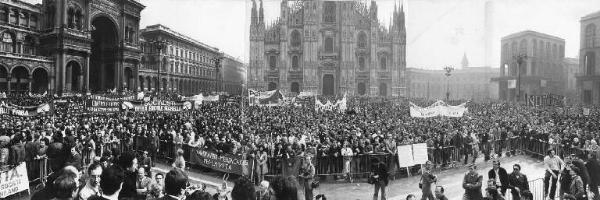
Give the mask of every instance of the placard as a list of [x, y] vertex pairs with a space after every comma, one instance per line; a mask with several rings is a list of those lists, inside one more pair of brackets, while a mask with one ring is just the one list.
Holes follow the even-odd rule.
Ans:
[[402, 145], [404, 146], [399, 146], [398, 145], [397, 150], [399, 165], [401, 167], [407, 167], [415, 165], [414, 163], [413, 154], [413, 149], [412, 145]]
[[233, 173], [240, 175], [249, 175], [249, 171], [248, 169], [249, 165], [248, 161], [241, 156], [223, 153], [219, 154], [215, 152], [204, 150], [196, 148], [192, 150], [190, 162], [196, 164], [204, 166], [212, 169], [217, 170], [222, 172]]
[[413, 160], [414, 164], [425, 164], [428, 160], [427, 146], [426, 143], [420, 143], [416, 144], [413, 144], [412, 146], [413, 156]]
[[22, 191], [29, 190], [29, 185], [28, 176], [26, 168], [26, 165], [23, 161], [21, 164], [14, 168], [7, 171], [0, 172], [0, 198], [4, 198], [11, 195]]

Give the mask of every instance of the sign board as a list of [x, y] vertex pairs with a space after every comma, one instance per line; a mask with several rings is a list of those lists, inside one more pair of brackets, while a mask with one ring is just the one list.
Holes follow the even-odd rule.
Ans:
[[22, 191], [29, 190], [29, 185], [28, 176], [26, 168], [26, 165], [23, 161], [21, 164], [14, 168], [7, 171], [0, 172], [0, 198], [5, 198], [11, 195]]
[[413, 152], [412, 145], [402, 145], [404, 146], [399, 146], [398, 145], [397, 150], [399, 165], [401, 167], [407, 167], [415, 165], [414, 163], [413, 156]]
[[416, 144], [413, 144], [412, 146], [413, 156], [413, 160], [414, 164], [425, 164], [428, 160], [427, 146], [426, 143], [420, 143]]

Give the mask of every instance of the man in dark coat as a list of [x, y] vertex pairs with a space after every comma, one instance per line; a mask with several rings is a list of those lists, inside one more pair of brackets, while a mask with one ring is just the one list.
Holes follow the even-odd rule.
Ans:
[[497, 187], [499, 187], [503, 196], [506, 194], [506, 191], [508, 187], [508, 175], [505, 169], [501, 167], [500, 166], [500, 161], [498, 160], [494, 160], [493, 163], [493, 167], [488, 173], [488, 179], [490, 180], [494, 180]]
[[522, 196], [523, 197], [529, 194], [530, 194], [529, 186], [527, 177], [526, 175], [521, 173], [521, 167], [519, 164], [515, 164], [514, 166], [513, 164], [513, 172], [509, 175], [508, 180], [508, 186], [511, 190], [513, 200], [520, 200]]
[[588, 161], [586, 164], [586, 168], [588, 172], [589, 176], [589, 187], [591, 192], [594, 193], [594, 199], [596, 200], [600, 199], [598, 189], [599, 184], [600, 186], [600, 164], [597, 159], [596, 155], [593, 153], [588, 153]]
[[572, 165], [577, 167], [579, 169], [579, 174], [578, 174], [581, 178], [584, 185], [584, 189], [589, 184], [590, 176], [584, 162], [580, 156], [584, 156], [586, 155], [582, 154], [579, 156], [574, 155], [576, 154], [572, 154], [571, 157], [571, 161]]
[[482, 189], [482, 183], [483, 177], [476, 172], [476, 166], [473, 164], [469, 164], [468, 167], [469, 171], [465, 174], [462, 185], [465, 190], [465, 192], [463, 196], [463, 200], [479, 200], [483, 198], [482, 192], [481, 187]]

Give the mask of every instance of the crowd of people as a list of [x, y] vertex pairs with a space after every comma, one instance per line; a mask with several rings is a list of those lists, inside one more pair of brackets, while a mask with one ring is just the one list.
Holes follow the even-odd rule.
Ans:
[[[396, 146], [404, 144], [425, 143], [434, 150], [431, 156], [432, 167], [448, 164], [452, 153], [442, 149], [449, 146], [464, 157], [464, 163], [474, 163], [480, 151], [487, 161], [495, 154], [500, 157], [513, 154], [510, 137], [533, 138], [543, 141], [558, 150], [565, 147], [589, 150], [591, 156], [598, 157], [598, 132], [600, 125], [597, 113], [593, 113], [589, 116], [575, 115], [552, 108], [522, 107], [506, 103], [468, 103], [468, 113], [463, 118], [410, 118], [406, 101], [352, 99], [346, 112], [317, 112], [311, 104], [299, 106], [264, 107], [241, 104], [238, 96], [234, 101], [222, 101], [202, 105], [193, 111], [173, 112], [133, 112], [109, 113], [70, 112], [69, 108], [31, 117], [0, 115], [0, 166], [6, 168], [22, 162], [29, 162], [41, 158], [48, 158], [49, 168], [56, 174], [63, 171], [65, 166], [71, 166], [76, 170], [97, 178], [101, 172], [94, 175], [92, 167], [98, 162], [103, 171], [108, 171], [110, 163], [120, 165], [125, 174], [138, 174], [140, 184], [145, 186], [144, 195], [148, 195], [166, 175], [162, 174], [151, 175], [150, 170], [157, 158], [166, 157], [174, 158], [183, 146], [206, 149], [214, 152], [241, 155], [256, 162], [255, 175], [250, 181], [260, 185], [270, 171], [270, 158], [286, 159], [296, 157], [305, 159], [298, 175], [307, 196], [311, 199], [316, 171], [327, 174], [332, 173], [340, 166], [344, 177], [353, 182], [353, 173], [350, 168], [352, 157], [371, 154], [396, 154]], [[396, 166], [376, 161], [371, 169], [377, 177], [374, 181], [377, 196], [384, 196], [389, 174]], [[21, 106], [31, 106], [53, 100], [57, 97], [34, 98], [23, 95], [5, 99], [6, 103]], [[142, 147], [135, 157], [140, 167], [121, 164], [125, 152], [133, 152], [134, 147]], [[74, 96], [62, 99], [72, 104], [83, 103], [85, 97]], [[413, 99], [413, 103], [426, 107], [431, 101]], [[271, 186], [280, 187], [279, 183], [286, 185], [285, 181], [272, 180]], [[176, 167], [185, 171], [185, 161]], [[566, 157], [565, 152], [554, 152], [560, 157]], [[39, 173], [31, 167], [30, 174]], [[315, 163], [312, 158], [324, 158]], [[173, 145], [159, 145], [162, 141]], [[177, 95], [171, 95], [169, 99], [176, 99]], [[438, 196], [428, 193], [427, 197]], [[556, 174], [553, 170], [550, 177]], [[500, 184], [505, 187], [509, 184]]]

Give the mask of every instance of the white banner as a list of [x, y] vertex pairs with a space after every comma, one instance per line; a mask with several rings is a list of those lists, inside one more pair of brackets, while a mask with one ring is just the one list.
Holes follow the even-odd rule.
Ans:
[[508, 80], [508, 87], [509, 89], [516, 88], [516, 80]]
[[7, 171], [0, 172], [0, 198], [4, 198], [11, 195], [22, 191], [29, 190], [29, 183], [28, 176], [25, 163], [23, 162], [15, 168]]
[[345, 94], [343, 98], [343, 99], [336, 101], [336, 103], [332, 103], [332, 102], [328, 100], [326, 104], [321, 103], [315, 96], [315, 111], [320, 111], [325, 110], [332, 111], [336, 110], [339, 112], [345, 112], [347, 109], [347, 98]]
[[416, 164], [425, 164], [428, 159], [427, 147], [426, 143], [417, 143], [419, 144], [414, 144], [412, 145], [413, 157], [413, 163]]
[[426, 118], [438, 116], [457, 117], [462, 117], [467, 110], [468, 112], [468, 108], [466, 108], [466, 103], [461, 104], [457, 106], [450, 106], [442, 101], [438, 101], [430, 106], [423, 108], [418, 106], [411, 102], [410, 102], [410, 113], [411, 117]]

